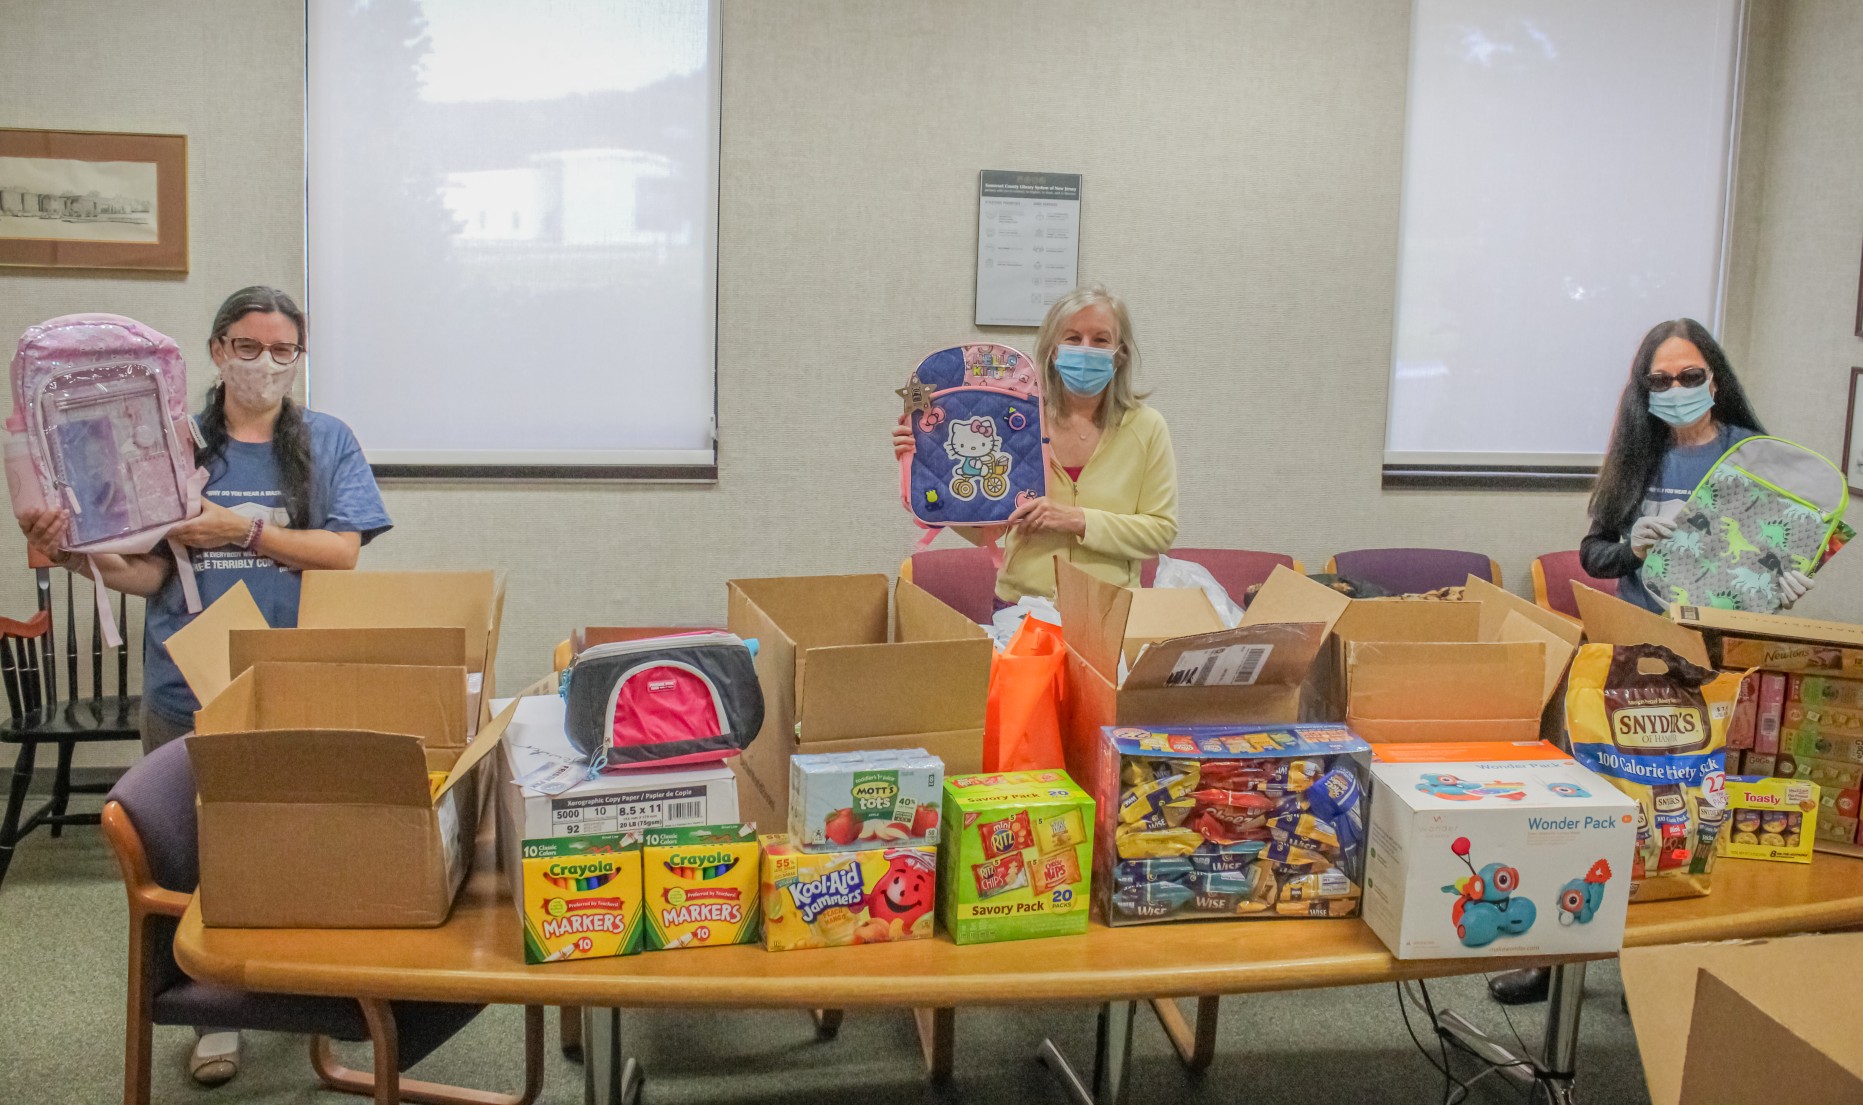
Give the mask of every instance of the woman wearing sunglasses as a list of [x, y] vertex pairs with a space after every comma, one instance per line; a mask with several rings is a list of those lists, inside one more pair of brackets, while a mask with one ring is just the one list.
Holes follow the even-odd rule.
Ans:
[[[1698, 321], [1687, 318], [1661, 323], [1646, 334], [1631, 365], [1630, 378], [1622, 394], [1611, 441], [1590, 502], [1592, 527], [1581, 546], [1582, 567], [1594, 577], [1619, 579], [1619, 597], [1653, 611], [1666, 612], [1666, 600], [1648, 593], [1637, 574], [1652, 545], [1673, 534], [1682, 505], [1711, 467], [1736, 443], [1765, 432], [1721, 347]], [[1803, 597], [1813, 584], [1810, 577], [1795, 570], [1784, 575], [1780, 584], [1788, 605]]]

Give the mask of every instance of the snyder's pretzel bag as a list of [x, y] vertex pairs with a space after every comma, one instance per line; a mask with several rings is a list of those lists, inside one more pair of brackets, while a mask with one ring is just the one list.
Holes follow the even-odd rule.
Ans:
[[1721, 674], [1689, 663], [1671, 650], [1655, 645], [1616, 646], [1589, 643], [1580, 649], [1570, 674], [1566, 705], [1572, 756], [1638, 802], [1637, 846], [1632, 869], [1631, 901], [1645, 901], [1707, 895], [1717, 839], [1726, 822], [1725, 739], [1741, 677], [1738, 673]]

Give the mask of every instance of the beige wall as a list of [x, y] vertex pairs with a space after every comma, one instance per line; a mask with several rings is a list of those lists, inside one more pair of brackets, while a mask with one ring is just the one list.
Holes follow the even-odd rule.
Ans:
[[[1509, 586], [1524, 591], [1534, 554], [1575, 547], [1586, 526], [1582, 494], [1383, 492], [1378, 485], [1392, 324], [1409, 0], [1342, 3], [1177, 2], [1139, 18], [1130, 3], [957, 0], [908, 7], [843, 0], [759, 3], [725, 5], [719, 352], [721, 475], [716, 487], [398, 484], [386, 489], [398, 528], [364, 556], [367, 568], [502, 566], [512, 573], [503, 667], [508, 683], [538, 671], [552, 643], [578, 622], [720, 623], [726, 579], [740, 575], [892, 570], [917, 535], [902, 511], [882, 438], [900, 379], [923, 351], [971, 335], [976, 171], [989, 166], [1084, 173], [1082, 277], [1107, 283], [1131, 300], [1154, 400], [1173, 428], [1183, 484], [1181, 544], [1275, 548], [1318, 565], [1342, 547], [1421, 544], [1481, 549], [1501, 561]], [[296, 2], [243, 5], [237, 26], [214, 26], [228, 9], [205, 0], [37, 6], [0, 41], [0, 99], [17, 125], [187, 131], [191, 137], [194, 271], [183, 281], [0, 275], [0, 335], [61, 311], [107, 308], [148, 320], [196, 351], [220, 296], [254, 279], [301, 287], [301, 17]], [[1853, 60], [1863, 54], [1857, 10], [1843, 0], [1761, 2], [1765, 33], [1768, 161], [1743, 169], [1742, 259], [1731, 320], [1754, 319], [1746, 367], [1766, 417], [1821, 449], [1838, 450], [1840, 370], [1859, 358], [1840, 307], [1855, 292], [1862, 99]], [[1806, 610], [1838, 616], [1863, 592], [1863, 556], [1837, 561]], [[29, 609], [24, 570], [0, 577], [0, 610]], [[103, 10], [134, 66], [86, 33]], [[71, 82], [73, 43], [103, 80]], [[197, 389], [211, 374], [203, 354], [194, 364]]]

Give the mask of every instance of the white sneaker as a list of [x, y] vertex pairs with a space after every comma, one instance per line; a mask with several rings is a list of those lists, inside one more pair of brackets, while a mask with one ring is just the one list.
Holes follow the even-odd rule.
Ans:
[[242, 1039], [237, 1031], [205, 1033], [198, 1038], [189, 1061], [189, 1072], [196, 1082], [205, 1086], [217, 1086], [225, 1083], [237, 1076]]

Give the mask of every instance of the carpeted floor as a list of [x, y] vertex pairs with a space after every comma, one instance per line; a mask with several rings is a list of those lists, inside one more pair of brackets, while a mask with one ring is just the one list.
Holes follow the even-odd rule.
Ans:
[[[871, 1102], [1065, 1102], [1064, 1094], [1032, 1056], [1045, 1035], [1081, 1063], [1090, 1057], [1096, 1023], [1092, 1007], [962, 1009], [957, 1020], [957, 1077], [948, 1087], [932, 1087], [923, 1079], [912, 1019], [906, 1011], [850, 1014], [837, 1040], [818, 1042], [809, 1017], [798, 1012], [624, 1014], [625, 1037], [648, 1073], [644, 1099], [649, 1104], [754, 1102], [867, 1105]], [[54, 841], [42, 832], [25, 841], [0, 892], [0, 1103], [92, 1105], [120, 1099], [126, 909], [113, 861], [97, 830], [84, 827]], [[1443, 1099], [1443, 1081], [1408, 1040], [1389, 986], [1230, 998], [1223, 1003], [1220, 1057], [1202, 1077], [1183, 1072], [1149, 1012], [1138, 1021], [1129, 1101], [1288, 1103], [1434, 1102]], [[301, 1037], [249, 1034], [241, 1076], [227, 1086], [209, 1091], [191, 1083], [183, 1070], [192, 1035], [184, 1029], [158, 1028], [154, 1077], [155, 1102], [284, 1103], [355, 1101], [317, 1088]], [[1592, 967], [1583, 1030], [1581, 1091], [1589, 1105], [1648, 1101], [1614, 965]], [[520, 1080], [518, 1011], [494, 1008], [416, 1069], [418, 1077], [496, 1090], [514, 1089]], [[1431, 985], [1433, 997], [1505, 1037], [1509, 1027], [1476, 976]], [[580, 1102], [582, 1070], [559, 1053], [552, 1014], [544, 1102]], [[1493, 1075], [1476, 1084], [1470, 1102], [1524, 1101], [1518, 1086]], [[1541, 1007], [1513, 1013], [1519, 1031], [1538, 1044]], [[1466, 1079], [1479, 1069], [1470, 1059], [1455, 1068]]]

